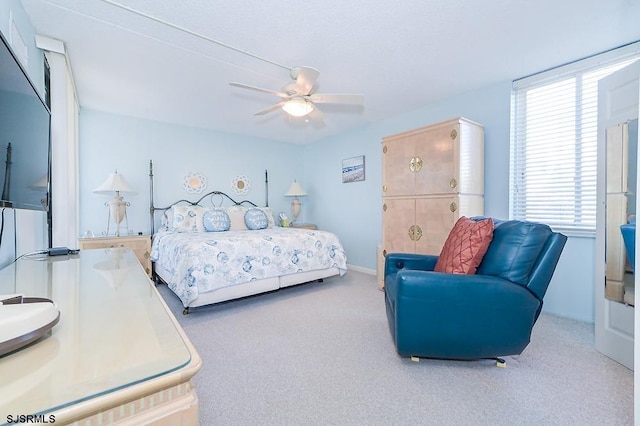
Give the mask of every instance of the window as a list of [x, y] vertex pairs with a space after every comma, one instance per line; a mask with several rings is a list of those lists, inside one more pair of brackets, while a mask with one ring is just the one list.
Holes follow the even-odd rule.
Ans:
[[598, 80], [624, 67], [640, 57], [640, 42], [518, 80], [513, 82], [512, 99], [510, 182], [510, 218], [543, 222], [557, 229], [573, 234], [595, 235], [596, 218], [597, 112]]

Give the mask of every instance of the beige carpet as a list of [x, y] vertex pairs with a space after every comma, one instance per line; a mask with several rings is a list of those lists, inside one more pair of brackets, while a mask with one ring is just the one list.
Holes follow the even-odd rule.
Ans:
[[388, 329], [382, 292], [378, 291], [375, 277], [351, 271], [345, 277], [328, 279], [323, 283], [312, 283], [214, 306], [194, 309], [188, 316], [182, 316], [180, 301], [163, 285], [159, 289], [204, 360], [202, 369], [195, 378], [200, 404], [201, 425], [597, 425], [633, 425], [633, 372], [593, 350], [594, 325], [543, 314], [534, 329], [531, 343], [521, 355], [506, 357], [507, 368], [499, 368], [487, 360], [469, 362], [434, 360], [422, 360], [417, 363], [397, 356]]

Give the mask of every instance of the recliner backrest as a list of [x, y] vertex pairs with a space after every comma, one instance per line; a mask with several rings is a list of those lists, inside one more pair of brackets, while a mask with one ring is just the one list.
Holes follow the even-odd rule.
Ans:
[[485, 255], [477, 270], [477, 274], [495, 276], [523, 285], [528, 286], [532, 272], [536, 266], [541, 255], [547, 246], [547, 241], [553, 232], [549, 226], [538, 223], [514, 220], [496, 223], [494, 230], [493, 238]]
[[529, 283], [527, 286], [531, 292], [535, 294], [539, 300], [542, 300], [546, 292], [567, 239], [565, 235], [553, 232], [548, 239], [530, 275]]

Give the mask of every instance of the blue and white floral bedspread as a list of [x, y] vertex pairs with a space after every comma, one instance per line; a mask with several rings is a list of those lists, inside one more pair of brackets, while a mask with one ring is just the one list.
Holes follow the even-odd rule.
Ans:
[[162, 231], [155, 234], [152, 245], [151, 260], [172, 274], [173, 280], [168, 285], [181, 299], [185, 308], [202, 293], [225, 287], [262, 279], [334, 267], [339, 269], [341, 276], [346, 272], [347, 268], [344, 248], [335, 234], [324, 231], [275, 227], [261, 230], [189, 233]]

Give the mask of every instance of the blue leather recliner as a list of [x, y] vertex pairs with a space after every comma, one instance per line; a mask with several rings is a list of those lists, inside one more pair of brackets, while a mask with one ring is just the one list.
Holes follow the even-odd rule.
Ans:
[[532, 329], [541, 311], [544, 296], [566, 241], [567, 237], [550, 229], [546, 224], [521, 221], [502, 221], [494, 219], [493, 239], [475, 275], [447, 274], [433, 271], [438, 257], [429, 255], [388, 253], [385, 260], [385, 303], [390, 330], [399, 356], [467, 360], [489, 358], [520, 354], [529, 343]]

